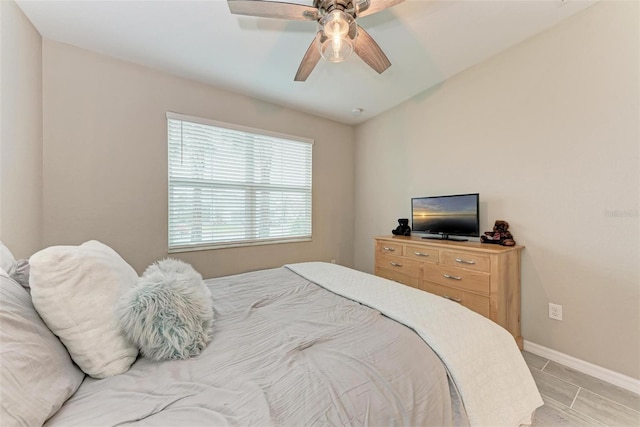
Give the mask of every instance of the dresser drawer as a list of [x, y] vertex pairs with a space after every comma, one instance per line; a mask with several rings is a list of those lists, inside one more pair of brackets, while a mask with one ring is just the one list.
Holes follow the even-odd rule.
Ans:
[[477, 313], [489, 318], [490, 312], [490, 307], [489, 298], [457, 289], [444, 286], [434, 283], [424, 281], [422, 287], [423, 290], [443, 297], [459, 303]]
[[414, 258], [420, 261], [425, 261], [437, 263], [439, 259], [439, 250], [422, 246], [417, 246], [407, 245], [405, 247], [405, 251], [404, 255], [409, 258]]
[[428, 240], [415, 236], [381, 236], [375, 238], [375, 274], [400, 283], [456, 301], [477, 313], [486, 317], [508, 330], [522, 349], [522, 337], [520, 331], [520, 306], [521, 302], [520, 279], [520, 266], [522, 246], [506, 247], [475, 242], [463, 242]]
[[402, 284], [410, 286], [415, 288], [419, 288], [420, 282], [419, 278], [409, 276], [399, 271], [395, 270], [391, 270], [377, 266], [376, 265], [375, 275], [389, 279]]
[[424, 270], [423, 275], [424, 280], [436, 283], [445, 286], [450, 286], [483, 294], [489, 295], [490, 291], [490, 275], [487, 273], [452, 267], [445, 265], [434, 265], [429, 268]]
[[486, 272], [490, 272], [490, 255], [480, 254], [468, 252], [443, 251], [441, 262], [443, 265], [447, 265], [455, 267], [460, 267], [468, 269]]
[[403, 245], [399, 243], [385, 242], [387, 241], [381, 241], [376, 243], [376, 251], [378, 254], [385, 255], [385, 254], [390, 255], [403, 256]]
[[421, 278], [422, 271], [420, 262], [416, 260], [407, 258], [384, 255], [379, 255], [376, 259], [376, 268], [382, 268], [388, 270], [392, 270], [417, 279]]

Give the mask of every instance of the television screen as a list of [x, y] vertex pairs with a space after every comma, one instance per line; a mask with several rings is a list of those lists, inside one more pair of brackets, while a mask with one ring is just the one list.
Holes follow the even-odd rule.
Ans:
[[479, 193], [428, 197], [412, 198], [412, 231], [419, 233], [437, 234], [439, 239], [450, 239], [450, 236], [459, 236], [476, 237], [480, 236], [479, 227]]

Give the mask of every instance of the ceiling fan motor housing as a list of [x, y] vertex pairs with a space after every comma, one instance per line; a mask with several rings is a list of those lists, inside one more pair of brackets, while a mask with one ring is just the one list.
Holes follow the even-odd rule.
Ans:
[[325, 15], [337, 9], [345, 12], [355, 18], [358, 12], [366, 10], [369, 6], [370, 0], [314, 0], [313, 5], [317, 8], [320, 13], [320, 20]]

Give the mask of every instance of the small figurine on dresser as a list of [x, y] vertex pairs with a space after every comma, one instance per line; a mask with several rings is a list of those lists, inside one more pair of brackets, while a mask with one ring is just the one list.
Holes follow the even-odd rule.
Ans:
[[511, 233], [508, 230], [509, 226], [508, 221], [496, 220], [492, 231], [485, 232], [481, 237], [482, 244], [483, 243], [499, 244], [505, 246], [514, 246], [516, 243]]
[[392, 234], [395, 235], [399, 235], [410, 236], [411, 234], [411, 229], [408, 224], [409, 220], [405, 218], [401, 218], [397, 220], [399, 224], [396, 229], [392, 230]]

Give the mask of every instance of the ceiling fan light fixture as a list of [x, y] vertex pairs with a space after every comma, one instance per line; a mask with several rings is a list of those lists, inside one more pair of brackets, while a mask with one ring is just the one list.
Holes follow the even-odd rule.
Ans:
[[320, 53], [323, 58], [328, 61], [334, 63], [342, 62], [347, 59], [354, 50], [355, 40], [357, 33], [357, 25], [354, 18], [344, 11], [335, 9], [323, 17], [319, 22], [321, 31], [323, 32], [325, 40], [320, 45]]
[[333, 37], [335, 38], [330, 38], [320, 45], [320, 55], [326, 60], [333, 63], [337, 63], [345, 61], [350, 56], [353, 51], [353, 43], [346, 37]]
[[347, 35], [349, 31], [351, 23], [355, 21], [349, 14], [341, 10], [336, 9], [325, 15], [320, 21], [326, 36], [330, 38], [339, 37], [343, 37]]

